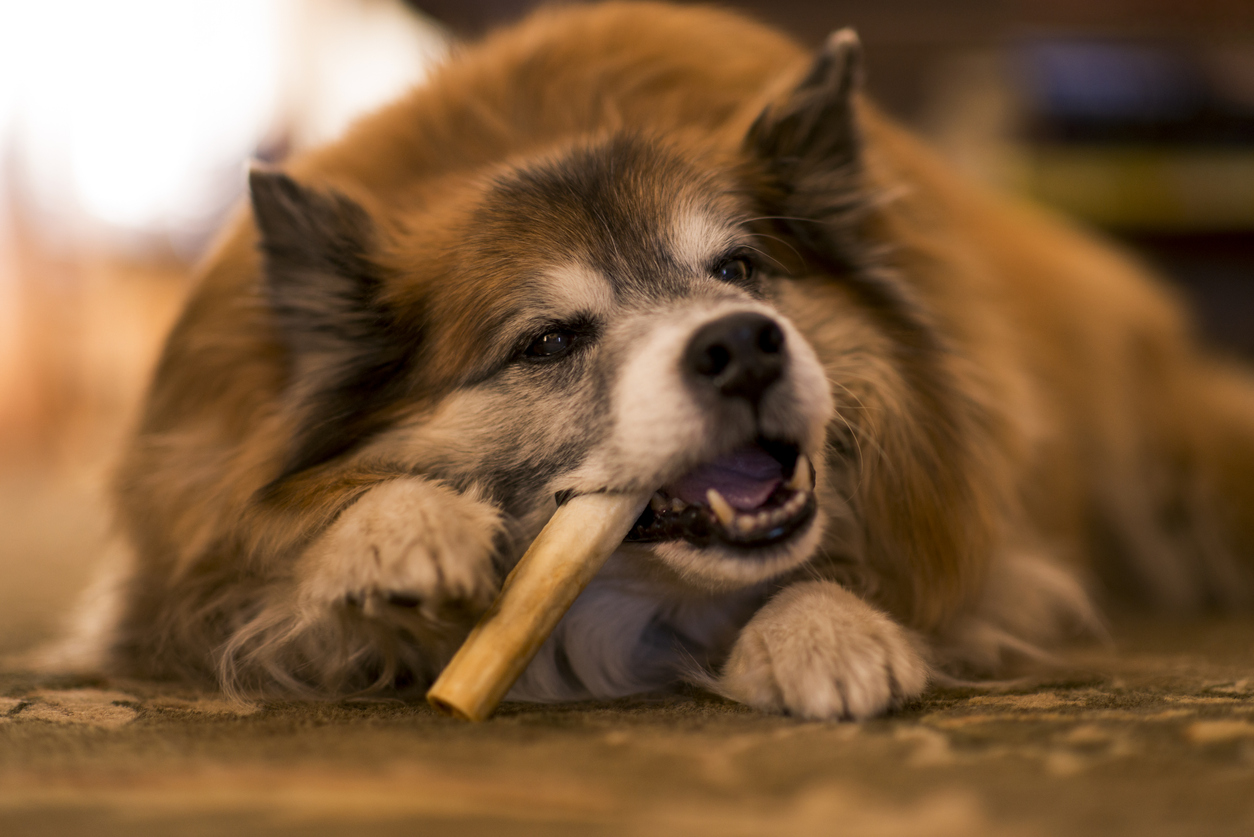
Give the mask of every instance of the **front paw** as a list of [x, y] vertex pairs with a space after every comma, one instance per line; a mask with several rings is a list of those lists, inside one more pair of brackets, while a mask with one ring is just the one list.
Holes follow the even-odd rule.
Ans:
[[866, 719], [883, 713], [921, 694], [927, 685], [928, 669], [905, 630], [866, 602], [832, 582], [819, 581], [794, 584], [776, 595], [741, 631], [719, 681], [719, 692], [758, 709], [787, 713], [810, 719]]
[[498, 584], [492, 561], [495, 540], [502, 523], [497, 509], [471, 494], [460, 493], [443, 484], [415, 477], [394, 480], [374, 487], [346, 511], [310, 548], [300, 566], [299, 593], [302, 601], [312, 606], [347, 605], [360, 608], [369, 616], [383, 617], [409, 611], [434, 620], [451, 609], [479, 612], [488, 606]]

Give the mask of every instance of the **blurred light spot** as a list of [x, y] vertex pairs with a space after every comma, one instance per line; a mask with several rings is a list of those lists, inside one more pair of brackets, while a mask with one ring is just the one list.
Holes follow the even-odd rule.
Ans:
[[274, 113], [277, 89], [275, 4], [248, 0], [115, 0], [105, 4], [90, 0], [46, 0], [9, 9], [18, 19], [5, 27], [14, 37], [7, 46], [5, 74], [16, 81], [9, 114], [25, 166], [26, 186], [45, 211], [56, 212], [68, 192], [83, 211], [113, 225], [138, 228], [164, 226], [205, 212], [214, 199], [212, 177], [222, 165], [247, 155]]
[[425, 66], [444, 52], [442, 36], [422, 19], [389, 0], [55, 0], [0, 2], [0, 157], [11, 183], [0, 173], [0, 194], [13, 191], [51, 239], [79, 239], [94, 229], [170, 234], [213, 226], [242, 189], [244, 161], [267, 144], [298, 146], [335, 137], [349, 120], [422, 79]]

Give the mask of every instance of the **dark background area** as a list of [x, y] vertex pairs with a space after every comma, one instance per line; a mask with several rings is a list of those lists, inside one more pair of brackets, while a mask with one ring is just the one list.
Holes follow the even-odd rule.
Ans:
[[[1222, 42], [1254, 39], [1254, 4], [1244, 0], [1021, 0], [782, 0], [773, 2], [725, 0], [714, 5], [740, 9], [789, 32], [806, 44], [818, 45], [831, 30], [854, 25], [866, 46], [870, 91], [889, 111], [908, 120], [918, 117], [930, 92], [929, 74], [938, 63], [955, 52], [1001, 45], [1017, 37], [1048, 32], [1127, 39], [1167, 40], [1204, 48]], [[529, 10], [546, 4], [532, 0], [406, 0], [408, 5], [447, 24], [457, 34], [472, 37], [522, 16]]]

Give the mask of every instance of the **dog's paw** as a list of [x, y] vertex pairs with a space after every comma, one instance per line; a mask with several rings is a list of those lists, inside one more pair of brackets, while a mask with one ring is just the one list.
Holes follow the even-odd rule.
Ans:
[[374, 487], [346, 511], [309, 549], [300, 565], [299, 597], [306, 605], [359, 607], [367, 616], [383, 617], [409, 611], [434, 619], [451, 608], [477, 612], [488, 606], [498, 584], [492, 561], [495, 538], [502, 525], [496, 508], [474, 496], [455, 491], [444, 484], [414, 477], [394, 480]]
[[811, 719], [865, 719], [881, 714], [921, 694], [928, 683], [928, 668], [905, 630], [882, 613], [833, 582], [816, 581], [796, 584], [782, 591], [756, 614], [740, 633], [719, 681], [719, 691], [735, 700], [763, 710], [781, 712]]

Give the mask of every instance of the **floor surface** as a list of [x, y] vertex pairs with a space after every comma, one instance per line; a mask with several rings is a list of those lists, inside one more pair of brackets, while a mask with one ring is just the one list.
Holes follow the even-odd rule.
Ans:
[[[0, 670], [0, 833], [7, 835], [416, 835], [720, 835], [1254, 835], [1254, 618], [1177, 623], [1131, 618], [1114, 622], [1115, 646], [1079, 649], [1033, 682], [993, 691], [937, 690], [893, 717], [862, 724], [816, 723], [760, 714], [704, 694], [554, 707], [508, 705], [490, 722], [473, 726], [438, 716], [423, 705], [373, 701], [231, 705], [217, 695], [148, 683], [61, 679], [24, 673], [12, 662]], [[91, 553], [105, 526], [86, 486], [26, 483], [5, 489], [0, 504], [0, 651], [15, 652], [48, 636], [89, 575]]]

